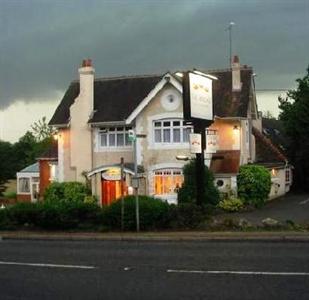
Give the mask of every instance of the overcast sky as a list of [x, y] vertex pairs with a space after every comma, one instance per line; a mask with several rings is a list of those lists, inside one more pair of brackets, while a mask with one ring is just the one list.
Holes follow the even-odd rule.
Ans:
[[[77, 78], [77, 69], [83, 58], [92, 58], [96, 71], [96, 76], [162, 73], [169, 70], [197, 68], [202, 69], [224, 68], [228, 66], [229, 44], [228, 34], [225, 30], [231, 20], [236, 23], [233, 29], [233, 52], [239, 55], [241, 63], [252, 66], [256, 75], [256, 89], [290, 89], [295, 87], [295, 79], [304, 75], [309, 62], [309, 0], [207, 0], [173, 1], [127, 0], [117, 1], [65, 0], [61, 1], [27, 0], [22, 1], [0, 0], [0, 138], [14, 142], [29, 128], [30, 124], [45, 115], [49, 118], [58, 104], [70, 81]], [[277, 97], [280, 92], [266, 91], [259, 93], [259, 110], [272, 110], [277, 115]]]

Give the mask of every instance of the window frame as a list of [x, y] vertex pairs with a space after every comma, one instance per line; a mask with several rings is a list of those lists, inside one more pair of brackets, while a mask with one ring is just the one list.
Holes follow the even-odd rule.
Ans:
[[[189, 147], [189, 135], [191, 133], [194, 131], [192, 126], [185, 125], [185, 121], [181, 118], [165, 118], [163, 119], [156, 119], [152, 121], [152, 142], [155, 147], [162, 146], [162, 147], [167, 146], [183, 146], [185, 145]], [[175, 141], [176, 130], [180, 132], [179, 135], [179, 141]], [[174, 123], [180, 123], [178, 125]], [[189, 134], [186, 131], [189, 130]], [[187, 139], [185, 138], [187, 135]]]
[[177, 190], [175, 192], [176, 186], [171, 186], [172, 191], [171, 192], [158, 194], [157, 192], [156, 185], [156, 178], [161, 177], [163, 182], [163, 187], [161, 188], [165, 189], [164, 179], [170, 177], [171, 180], [173, 185], [175, 182], [176, 177], [181, 176], [182, 176], [182, 184], [177, 188], [180, 188], [184, 182], [184, 177], [183, 170], [180, 168], [163, 168], [161, 169], [157, 169], [153, 171], [153, 187], [154, 195], [161, 197], [168, 196], [173, 196], [177, 194]]
[[[131, 150], [133, 145], [133, 143], [132, 142], [128, 140], [128, 132], [133, 128], [130, 126], [115, 126], [111, 127], [103, 127], [99, 128], [97, 136], [97, 140], [98, 148], [99, 150], [104, 151], [109, 150], [107, 151]], [[103, 135], [104, 136], [105, 136], [106, 145], [103, 145], [102, 140]], [[113, 140], [113, 142], [111, 145], [111, 140]], [[122, 142], [121, 143], [118, 141], [122, 140]]]
[[[31, 178], [29, 177], [19, 177], [18, 180], [18, 194], [31, 194]], [[28, 182], [28, 189], [26, 190], [21, 188], [25, 187], [25, 184], [22, 182]]]

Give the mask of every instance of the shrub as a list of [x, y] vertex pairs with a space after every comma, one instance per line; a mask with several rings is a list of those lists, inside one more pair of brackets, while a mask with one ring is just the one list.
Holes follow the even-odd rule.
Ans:
[[231, 212], [235, 212], [240, 211], [243, 207], [244, 205], [241, 199], [235, 198], [228, 198], [230, 199], [225, 199], [219, 202], [218, 207], [226, 211]]
[[[141, 230], [159, 229], [167, 228], [169, 224], [169, 204], [158, 199], [152, 197], [146, 196], [139, 196], [139, 205], [140, 227]], [[121, 201], [117, 200], [110, 205], [103, 208], [103, 224], [112, 229], [121, 229]], [[135, 230], [136, 227], [135, 198], [134, 196], [126, 196], [124, 199], [124, 228], [127, 230]]]
[[17, 195], [16, 192], [12, 191], [10, 192], [4, 192], [3, 194], [4, 198], [11, 199], [16, 199]]
[[11, 225], [25, 225], [34, 226], [36, 223], [40, 212], [39, 205], [38, 205], [34, 203], [18, 203], [5, 209], [7, 213], [7, 216], [10, 221]]
[[237, 178], [238, 190], [238, 196], [247, 204], [252, 204], [256, 206], [256, 207], [260, 207], [264, 205], [265, 201], [268, 197], [271, 187], [271, 177], [269, 172], [266, 168], [262, 166], [252, 165], [245, 165], [240, 167], [239, 174]]
[[[191, 160], [188, 164], [185, 165], [183, 169], [184, 177], [184, 182], [178, 193], [178, 204], [185, 203], [196, 203], [196, 183], [195, 164], [196, 164], [195, 160]], [[213, 205], [217, 205], [219, 198], [219, 193], [217, 189], [214, 185], [214, 179], [212, 174], [210, 170], [205, 166], [205, 192], [204, 205], [209, 204]]]
[[66, 202], [83, 202], [86, 196], [90, 195], [90, 192], [88, 188], [83, 184], [79, 182], [64, 182], [60, 183], [58, 182], [54, 182], [50, 185], [49, 185], [45, 191], [44, 197], [44, 201], [47, 202], [53, 203]]
[[171, 227], [179, 229], [192, 229], [197, 227], [205, 218], [206, 217], [204, 208], [197, 205], [193, 203], [182, 203], [177, 206], [173, 204], [170, 208], [170, 216], [169, 218], [171, 223]]

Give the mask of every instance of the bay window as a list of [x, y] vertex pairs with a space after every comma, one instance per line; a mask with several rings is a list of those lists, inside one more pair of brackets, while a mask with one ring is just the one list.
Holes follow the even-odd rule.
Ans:
[[182, 169], [161, 169], [154, 172], [154, 186], [155, 194], [158, 195], [177, 194], [178, 190], [182, 185], [184, 180]]

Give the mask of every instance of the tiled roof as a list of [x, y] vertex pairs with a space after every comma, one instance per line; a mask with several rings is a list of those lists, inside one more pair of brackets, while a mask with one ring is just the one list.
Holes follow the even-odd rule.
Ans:
[[18, 172], [21, 173], [38, 173], [39, 171], [39, 166], [38, 162], [35, 163], [26, 167], [20, 171]]
[[210, 165], [210, 170], [215, 174], [237, 174], [239, 170], [240, 158], [240, 151], [238, 150], [220, 150], [213, 154], [212, 157]]
[[288, 160], [273, 143], [264, 135], [259, 130], [254, 127], [253, 126], [252, 131], [252, 132], [255, 137], [256, 151], [256, 163], [264, 164], [273, 163], [284, 163]]
[[[92, 118], [89, 122], [94, 123], [98, 122], [121, 121], [125, 120], [163, 77], [163, 75], [154, 75], [152, 76], [120, 77], [95, 79], [94, 84], [94, 114]], [[241, 74], [242, 88], [240, 92], [232, 92], [232, 73], [230, 69], [212, 71], [208, 72], [219, 78], [213, 83], [214, 115], [221, 117], [247, 117], [247, 113], [251, 84], [252, 68], [241, 68]], [[49, 125], [63, 125], [68, 124], [70, 116], [69, 111], [70, 107], [79, 93], [79, 81], [73, 81], [70, 85], [49, 123]]]

